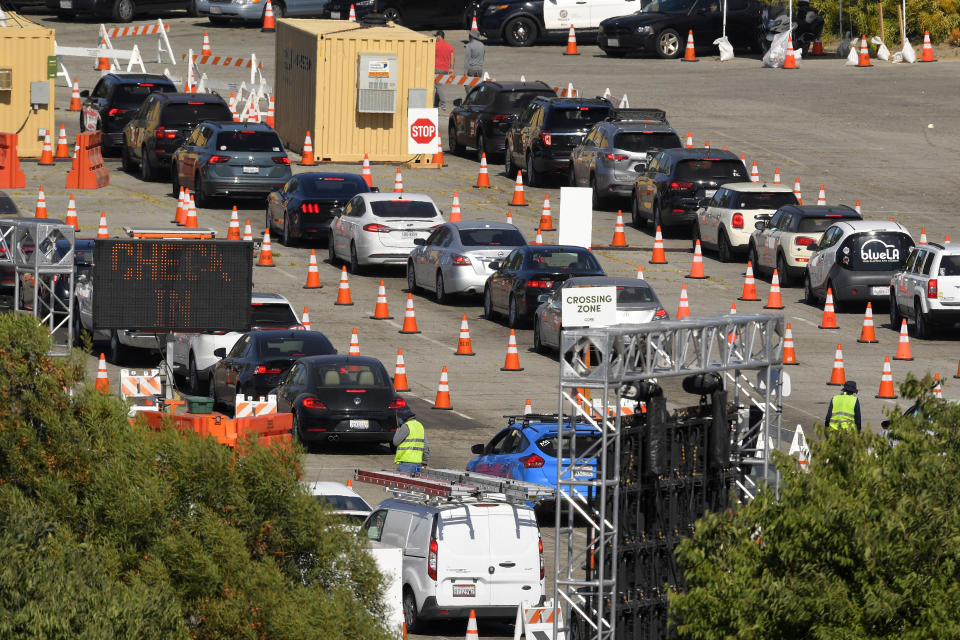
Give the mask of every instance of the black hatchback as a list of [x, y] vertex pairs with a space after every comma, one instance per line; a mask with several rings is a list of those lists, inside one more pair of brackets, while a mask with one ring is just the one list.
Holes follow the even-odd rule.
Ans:
[[266, 215], [266, 227], [272, 235], [279, 229], [277, 236], [281, 243], [288, 246], [303, 238], [329, 237], [331, 223], [343, 206], [357, 194], [371, 192], [377, 189], [368, 187], [362, 176], [347, 173], [305, 172], [292, 176], [281, 189], [272, 192], [267, 196]]
[[571, 152], [582, 140], [594, 124], [613, 114], [614, 108], [610, 102], [602, 98], [575, 98], [539, 97], [533, 99], [516, 120], [511, 119], [511, 126], [506, 135], [505, 171], [512, 179], [520, 168], [525, 172], [525, 183], [530, 186], [538, 186], [547, 174], [568, 176]]
[[497, 82], [490, 80], [481, 83], [472, 89], [464, 99], [453, 100], [454, 108], [449, 116], [448, 135], [449, 149], [456, 154], [462, 153], [470, 146], [476, 148], [478, 162], [484, 153], [489, 156], [503, 154], [512, 116], [517, 117], [535, 97], [554, 97], [554, 91], [545, 82]]
[[80, 115], [80, 132], [102, 131], [102, 145], [106, 151], [120, 146], [123, 141], [123, 129], [150, 94], [154, 92], [175, 93], [177, 89], [167, 76], [156, 74], [124, 74], [108, 73], [100, 78], [92, 91], [81, 91], [80, 95], [83, 100]]

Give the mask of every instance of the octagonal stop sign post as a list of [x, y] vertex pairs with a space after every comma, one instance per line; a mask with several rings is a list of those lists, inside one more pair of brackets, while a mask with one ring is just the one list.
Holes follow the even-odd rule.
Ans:
[[439, 151], [439, 131], [438, 122], [439, 118], [438, 109], [434, 108], [410, 108], [408, 112], [408, 152], [412, 154], [433, 154]]

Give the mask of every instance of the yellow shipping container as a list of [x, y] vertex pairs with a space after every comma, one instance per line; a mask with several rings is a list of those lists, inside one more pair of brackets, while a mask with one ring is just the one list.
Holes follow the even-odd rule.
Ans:
[[[54, 101], [54, 79], [48, 78], [48, 59], [55, 55], [55, 31], [38, 25], [13, 12], [6, 12], [6, 27], [0, 26], [0, 132], [18, 134], [18, 155], [22, 158], [40, 157], [44, 138], [38, 136], [38, 129], [51, 130], [52, 144], [56, 144]], [[47, 104], [33, 109], [31, 103], [31, 85], [34, 81], [47, 84]], [[52, 71], [56, 75], [55, 63]]]
[[407, 133], [408, 89], [421, 89], [426, 93], [424, 107], [433, 107], [435, 39], [391, 23], [377, 26], [337, 20], [282, 19], [277, 21], [276, 48], [276, 129], [287, 148], [302, 152], [305, 133], [311, 131], [314, 154], [317, 161], [346, 162], [360, 161], [366, 152], [372, 161], [397, 162], [409, 160]]

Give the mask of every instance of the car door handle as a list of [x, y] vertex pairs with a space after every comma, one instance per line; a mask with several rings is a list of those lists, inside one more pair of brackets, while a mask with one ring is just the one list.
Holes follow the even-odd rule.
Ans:
[[509, 561], [505, 561], [507, 562], [503, 562], [499, 563], [499, 566], [505, 568], [511, 568], [516, 566], [516, 563]]

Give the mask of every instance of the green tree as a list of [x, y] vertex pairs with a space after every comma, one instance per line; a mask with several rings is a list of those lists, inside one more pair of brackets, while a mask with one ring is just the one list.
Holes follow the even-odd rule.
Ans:
[[[886, 44], [891, 51], [900, 48], [900, 30], [897, 16], [902, 4], [899, 0], [885, 0], [879, 3], [875, 0], [846, 0], [842, 1], [843, 19], [842, 32], [839, 23], [839, 0], [811, 0], [811, 4], [821, 13], [825, 21], [825, 33], [839, 36], [849, 31], [854, 38], [864, 34], [869, 38], [880, 33], [880, 16], [877, 4], [883, 4], [883, 26]], [[941, 42], [949, 37], [952, 30], [960, 25], [960, 16], [958, 12], [959, 0], [907, 0], [906, 7], [907, 16], [906, 33], [914, 47], [919, 49], [925, 31], [929, 30], [933, 42]]]
[[122, 404], [84, 384], [82, 356], [67, 360], [48, 357], [49, 335], [26, 315], [0, 313], [0, 638], [42, 638], [50, 640], [159, 638], [238, 639], [387, 639], [396, 634], [383, 627], [382, 578], [362, 542], [299, 488], [300, 453], [250, 445], [240, 454], [208, 439], [170, 429], [155, 431], [128, 422]]
[[960, 406], [931, 397], [932, 380], [910, 378], [900, 387], [904, 398], [921, 402], [923, 418], [906, 418], [892, 412], [890, 432], [897, 445], [880, 435], [832, 432], [812, 445], [812, 467], [809, 473], [798, 471], [792, 458], [778, 454], [776, 462], [783, 476], [779, 501], [763, 490], [754, 501], [722, 514], [709, 514], [698, 523], [694, 537], [679, 546], [678, 557], [690, 587], [688, 592], [671, 596], [670, 609], [679, 637], [697, 639], [804, 639], [843, 640], [856, 638], [918, 640], [960, 637], [960, 507], [956, 499], [960, 478]]

